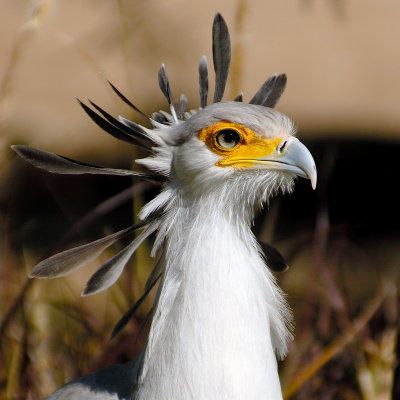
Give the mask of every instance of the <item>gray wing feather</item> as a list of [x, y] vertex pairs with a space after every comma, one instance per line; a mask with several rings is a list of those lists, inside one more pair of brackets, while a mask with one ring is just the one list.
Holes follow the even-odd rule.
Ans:
[[86, 375], [63, 386], [44, 400], [130, 400], [134, 399], [138, 379], [142, 365], [144, 353], [142, 352], [137, 358], [127, 363], [104, 368], [91, 374]]

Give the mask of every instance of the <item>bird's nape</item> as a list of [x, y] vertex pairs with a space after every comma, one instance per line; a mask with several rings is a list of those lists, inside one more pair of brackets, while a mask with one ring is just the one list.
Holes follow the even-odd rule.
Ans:
[[[129, 243], [99, 268], [88, 281], [82, 295], [91, 295], [107, 289], [117, 281], [134, 252], [145, 239], [155, 233], [152, 255], [161, 254], [156, 266], [150, 275], [143, 294], [114, 327], [113, 337], [123, 329], [156, 283], [160, 282], [152, 315], [152, 321], [146, 346], [137, 361], [105, 370], [79, 379], [60, 389], [51, 398], [79, 398], [100, 399], [113, 398], [158, 399], [163, 398], [183, 400], [204, 398], [255, 399], [281, 399], [281, 393], [275, 358], [285, 356], [291, 335], [291, 312], [270, 270], [282, 270], [287, 268], [283, 258], [271, 245], [258, 243], [251, 231], [255, 204], [263, 204], [278, 192], [292, 191], [295, 176], [309, 178], [314, 189], [316, 184], [316, 168], [310, 152], [296, 137], [292, 120], [274, 109], [286, 86], [286, 74], [271, 75], [247, 104], [240, 93], [233, 101], [222, 101], [228, 77], [231, 55], [229, 30], [221, 15], [217, 13], [212, 28], [215, 81], [213, 103], [208, 105], [208, 64], [204, 55], [199, 62], [199, 109], [187, 111], [188, 100], [183, 94], [175, 104], [164, 64], [160, 68], [158, 76], [159, 86], [169, 105], [169, 112], [157, 111], [148, 117], [152, 130], [123, 117], [115, 118], [91, 100], [86, 104], [78, 100], [83, 109], [98, 126], [113, 137], [146, 150], [149, 156], [135, 161], [148, 169], [147, 173], [94, 166], [26, 146], [12, 146], [18, 155], [35, 166], [53, 173], [68, 174], [98, 174], [130, 177], [149, 181], [159, 186], [160, 193], [142, 209], [139, 215], [142, 222], [93, 242], [60, 253], [40, 262], [31, 272], [30, 277], [54, 278], [66, 275], [88, 263], [120, 239], [129, 239]], [[145, 114], [109, 82], [111, 88], [120, 99], [141, 115]], [[125, 377], [109, 384], [116, 375]]]

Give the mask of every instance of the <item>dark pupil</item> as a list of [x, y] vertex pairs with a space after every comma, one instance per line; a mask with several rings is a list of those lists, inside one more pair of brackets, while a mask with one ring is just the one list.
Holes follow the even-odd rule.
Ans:
[[238, 138], [238, 133], [232, 130], [224, 130], [223, 133], [223, 137], [225, 142], [229, 143], [236, 142]]
[[217, 141], [223, 146], [224, 144], [227, 145], [236, 145], [240, 140], [239, 134], [234, 130], [230, 129], [224, 129], [226, 130], [221, 130], [218, 136], [221, 139]]

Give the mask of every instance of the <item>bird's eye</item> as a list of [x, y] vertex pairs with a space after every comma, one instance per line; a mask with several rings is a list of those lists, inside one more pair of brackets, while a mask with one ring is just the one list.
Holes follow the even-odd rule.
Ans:
[[216, 141], [219, 146], [224, 149], [232, 149], [237, 146], [240, 142], [241, 141], [241, 137], [240, 133], [233, 129], [224, 129], [219, 131], [216, 137]]

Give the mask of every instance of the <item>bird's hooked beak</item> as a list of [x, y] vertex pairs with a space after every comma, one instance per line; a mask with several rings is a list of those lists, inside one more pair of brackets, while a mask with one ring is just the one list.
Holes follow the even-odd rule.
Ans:
[[290, 172], [298, 176], [310, 179], [312, 188], [315, 189], [317, 181], [317, 175], [315, 163], [313, 158], [307, 147], [300, 142], [297, 138], [289, 137], [290, 138], [285, 138], [278, 144], [273, 152], [266, 156], [259, 157], [254, 160], [254, 165], [259, 167], [264, 166], [271, 169]]
[[296, 138], [294, 137], [290, 137], [288, 138], [284, 138], [276, 147], [274, 151], [266, 156], [255, 159], [254, 162], [255, 166], [265, 166], [270, 169], [290, 172], [300, 177], [310, 179], [313, 190], [317, 185], [317, 169], [313, 158], [307, 147]]
[[237, 151], [222, 158], [216, 165], [224, 167], [229, 166], [244, 168], [274, 170], [285, 172], [289, 172], [298, 176], [310, 179], [312, 188], [315, 189], [317, 181], [317, 174], [314, 160], [308, 149], [296, 138], [291, 136], [270, 138], [268, 139], [255, 136], [255, 140], [243, 146], [239, 147]]

